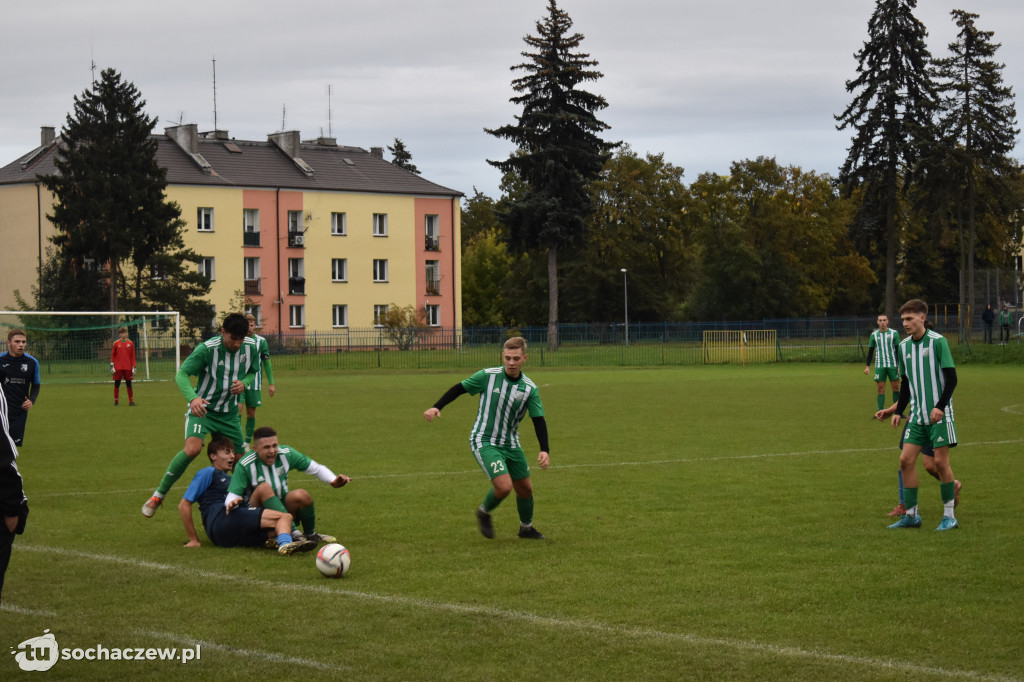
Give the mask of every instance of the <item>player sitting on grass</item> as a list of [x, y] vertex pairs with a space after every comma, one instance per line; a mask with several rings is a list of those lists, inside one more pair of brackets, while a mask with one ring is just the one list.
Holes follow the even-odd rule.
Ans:
[[253, 450], [245, 454], [236, 466], [225, 504], [229, 510], [238, 505], [247, 497], [249, 506], [262, 506], [268, 509], [291, 513], [301, 524], [302, 530], [294, 529], [291, 536], [293, 540], [310, 540], [316, 543], [332, 543], [337, 541], [333, 536], [317, 533], [314, 503], [310, 494], [305, 489], [289, 490], [288, 481], [288, 472], [293, 469], [305, 472], [336, 488], [346, 485], [351, 479], [344, 475], [336, 475], [328, 468], [288, 445], [280, 445], [276, 431], [270, 427], [265, 426], [255, 429], [252, 442]]
[[200, 543], [193, 522], [192, 505], [199, 502], [204, 529], [211, 542], [218, 547], [234, 547], [241, 546], [258, 547], [273, 546], [267, 539], [273, 539], [279, 553], [285, 555], [313, 549], [317, 543], [307, 540], [293, 540], [290, 533], [292, 518], [289, 513], [260, 508], [226, 509], [225, 503], [231, 478], [230, 472], [234, 459], [234, 447], [231, 441], [225, 438], [212, 440], [208, 448], [208, 456], [212, 465], [197, 472], [179, 504], [179, 512], [188, 537], [185, 547], [199, 547]]

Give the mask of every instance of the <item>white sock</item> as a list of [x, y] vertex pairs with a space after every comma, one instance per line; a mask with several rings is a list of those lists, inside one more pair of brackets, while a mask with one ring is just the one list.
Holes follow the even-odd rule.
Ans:
[[951, 500], [944, 503], [944, 516], [951, 518], [955, 518], [954, 513], [954, 508], [955, 500]]
[[915, 506], [907, 510], [906, 514], [909, 516], [917, 516], [918, 511], [918, 507], [916, 504]]

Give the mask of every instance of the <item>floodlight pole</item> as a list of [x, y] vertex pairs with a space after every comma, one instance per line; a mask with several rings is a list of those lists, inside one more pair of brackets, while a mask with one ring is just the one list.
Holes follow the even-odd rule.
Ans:
[[625, 345], [629, 347], [628, 328], [628, 298], [627, 275], [627, 268], [620, 268], [623, 275], [624, 299], [624, 327]]

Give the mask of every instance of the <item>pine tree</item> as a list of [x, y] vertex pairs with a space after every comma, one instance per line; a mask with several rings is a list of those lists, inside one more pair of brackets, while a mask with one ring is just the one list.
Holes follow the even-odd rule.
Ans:
[[894, 311], [896, 268], [904, 219], [899, 204], [906, 190], [914, 181], [922, 144], [931, 134], [936, 93], [929, 69], [930, 55], [925, 42], [927, 30], [912, 14], [918, 0], [878, 0], [868, 25], [868, 39], [855, 55], [858, 62], [857, 77], [846, 82], [846, 89], [855, 96], [844, 112], [836, 118], [839, 130], [853, 128], [854, 134], [847, 157], [839, 172], [839, 183], [848, 197], [857, 194], [862, 200], [850, 229], [852, 241], [863, 254], [876, 254], [884, 249], [885, 289], [885, 311], [891, 317]]
[[388, 146], [387, 149], [393, 156], [391, 163], [394, 165], [419, 175], [421, 171], [411, 162], [412, 158], [411, 153], [407, 150], [403, 141], [399, 138], [395, 138], [393, 146]]
[[578, 33], [569, 34], [573, 21], [553, 0], [549, 0], [546, 17], [536, 24], [537, 36], [527, 35], [523, 40], [535, 51], [521, 53], [528, 60], [512, 67], [526, 74], [512, 81], [513, 90], [520, 94], [511, 98], [511, 102], [523, 108], [515, 123], [485, 131], [490, 134], [513, 142], [517, 147], [506, 161], [487, 161], [522, 185], [522, 194], [505, 203], [498, 217], [506, 228], [508, 244], [513, 251], [546, 250], [548, 277], [548, 347], [553, 350], [558, 344], [558, 249], [579, 241], [585, 229], [585, 218], [595, 209], [588, 191], [589, 184], [597, 178], [615, 145], [603, 141], [597, 134], [610, 127], [595, 117], [595, 112], [608, 106], [604, 98], [579, 87], [583, 82], [599, 80], [603, 74], [595, 70], [597, 62], [578, 50], [584, 36]]
[[[957, 221], [961, 234], [966, 224], [967, 235], [960, 238], [961, 271], [966, 264], [968, 288], [967, 299], [972, 305], [976, 302], [974, 272], [976, 262], [977, 214], [979, 207], [979, 192], [989, 196], [1006, 194], [1008, 177], [1017, 170], [1009, 155], [1015, 146], [1018, 133], [1012, 88], [1004, 84], [1002, 76], [1004, 65], [993, 60], [1000, 45], [992, 42], [993, 31], [980, 31], [974, 24], [979, 15], [954, 9], [951, 13], [959, 30], [955, 41], [949, 44], [950, 56], [935, 61], [936, 78], [940, 92], [938, 132], [932, 156], [942, 158], [943, 179], [938, 190], [958, 204]], [[1007, 241], [1008, 235], [1002, 234], [998, 241]], [[965, 303], [965, 292], [961, 291], [961, 303]], [[1007, 220], [998, 220], [998, 224], [1009, 225]]]
[[[56, 257], [77, 265], [90, 260], [106, 270], [110, 310], [118, 310], [118, 295], [134, 291], [133, 308], [147, 305], [161, 307], [164, 301], [143, 297], [141, 279], [152, 280], [152, 267], [159, 258], [167, 262], [159, 274], [172, 284], [187, 280], [185, 267], [199, 257], [184, 247], [179, 206], [165, 200], [166, 172], [156, 161], [157, 142], [150, 134], [157, 121], [144, 113], [140, 91], [113, 69], [104, 69], [93, 86], [74, 98], [74, 111], [68, 114], [55, 161], [56, 173], [40, 179], [55, 197], [52, 215], [48, 216], [57, 231], [52, 240], [57, 248]], [[128, 284], [123, 267], [127, 264], [133, 265], [134, 287]], [[210, 290], [208, 285], [188, 291], [203, 296]]]

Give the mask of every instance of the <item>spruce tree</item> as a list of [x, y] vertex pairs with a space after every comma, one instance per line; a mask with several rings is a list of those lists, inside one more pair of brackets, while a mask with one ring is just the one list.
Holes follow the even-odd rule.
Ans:
[[[56, 257], [76, 265], [86, 260], [97, 263], [107, 273], [110, 311], [118, 310], [119, 294], [133, 298], [133, 307], [161, 307], [181, 300], [165, 301], [143, 295], [141, 281], [152, 281], [156, 274], [169, 284], [189, 283], [188, 265], [198, 260], [197, 254], [184, 248], [179, 206], [165, 200], [166, 172], [156, 161], [157, 142], [150, 134], [157, 121], [144, 113], [145, 102], [134, 84], [124, 81], [115, 69], [105, 69], [91, 87], [75, 98], [73, 112], [68, 114], [55, 161], [56, 173], [40, 178], [54, 196], [53, 213], [48, 216], [57, 231], [52, 240], [57, 248]], [[205, 295], [209, 290], [208, 281], [205, 286], [187, 288], [194, 295]], [[131, 278], [125, 278], [124, 265], [132, 264]], [[183, 287], [164, 287], [179, 294]]]
[[526, 61], [511, 67], [526, 74], [512, 81], [513, 90], [519, 94], [509, 100], [522, 108], [515, 122], [485, 132], [513, 142], [516, 148], [506, 161], [488, 161], [522, 188], [522, 193], [503, 204], [498, 216], [507, 231], [506, 239], [511, 250], [518, 252], [540, 249], [546, 251], [548, 278], [548, 347], [553, 350], [558, 344], [558, 250], [579, 240], [585, 231], [585, 219], [595, 209], [588, 191], [590, 183], [599, 176], [615, 145], [602, 140], [597, 134], [610, 128], [594, 114], [607, 106], [605, 98], [578, 87], [583, 83], [600, 79], [603, 74], [596, 70], [597, 62], [578, 50], [584, 35], [570, 32], [572, 19], [557, 6], [556, 0], [549, 0], [546, 17], [536, 24], [537, 36], [528, 35], [523, 39], [533, 51], [521, 52]]
[[868, 255], [876, 269], [884, 252], [885, 311], [891, 318], [894, 311], [896, 268], [904, 219], [900, 205], [907, 188], [914, 182], [922, 144], [931, 135], [936, 93], [930, 72], [930, 55], [925, 42], [927, 30], [912, 14], [918, 0], [878, 0], [868, 25], [868, 39], [855, 55], [858, 63], [856, 77], [846, 82], [846, 89], [855, 96], [844, 112], [836, 118], [839, 130], [852, 128], [854, 133], [847, 157], [839, 172], [839, 183], [847, 196], [857, 195], [861, 201], [850, 229], [851, 239], [862, 254]]
[[395, 138], [393, 146], [388, 146], [387, 149], [393, 156], [391, 163], [394, 165], [419, 175], [421, 171], [411, 162], [412, 156], [405, 146], [404, 142], [400, 138]]
[[[940, 183], [936, 190], [956, 202], [958, 210], [953, 211], [960, 229], [961, 271], [966, 266], [969, 292], [961, 292], [961, 303], [975, 304], [975, 270], [979, 195], [996, 196], [1006, 194], [1009, 177], [1018, 170], [1009, 155], [1015, 146], [1018, 133], [1012, 88], [1004, 84], [1002, 76], [1004, 65], [993, 60], [1000, 45], [992, 42], [993, 31], [980, 31], [974, 24], [979, 15], [961, 10], [952, 10], [951, 14], [959, 30], [954, 42], [949, 44], [950, 56], [935, 61], [935, 72], [940, 94], [938, 124], [939, 134], [936, 138], [932, 156], [941, 159]], [[1009, 234], [995, 236], [994, 241], [1007, 242]], [[1000, 215], [997, 224], [1010, 225]]]

